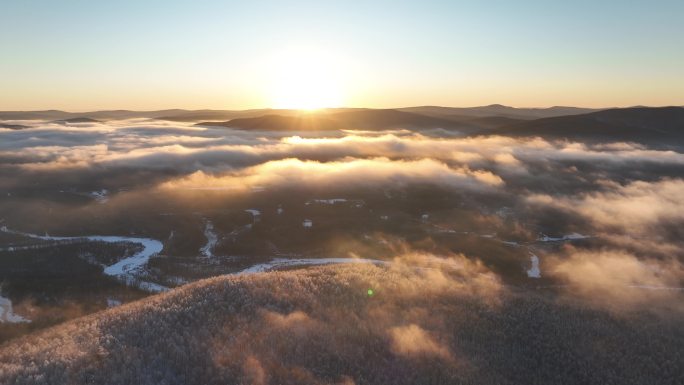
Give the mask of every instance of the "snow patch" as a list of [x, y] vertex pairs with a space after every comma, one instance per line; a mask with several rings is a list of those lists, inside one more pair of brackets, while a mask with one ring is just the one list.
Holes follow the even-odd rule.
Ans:
[[253, 219], [253, 222], [259, 222], [261, 219], [261, 211], [257, 209], [246, 209], [244, 211], [252, 215]]
[[101, 189], [103, 190], [90, 192], [89, 195], [99, 203], [102, 204], [106, 203], [109, 199], [108, 194], [109, 194], [108, 190], [104, 189]]
[[381, 264], [388, 264], [384, 261], [371, 259], [351, 258], [306, 258], [292, 259], [276, 258], [269, 262], [255, 265], [240, 271], [234, 274], [250, 274], [281, 269], [286, 267], [314, 265], [339, 264], [358, 263]]
[[571, 234], [565, 235], [561, 237], [550, 237], [544, 234], [540, 237], [537, 240], [541, 242], [555, 242], [562, 241], [577, 240], [591, 238], [591, 236], [588, 236], [577, 233], [573, 233]]
[[27, 323], [32, 321], [25, 318], [14, 313], [13, 310], [12, 303], [10, 299], [2, 296], [0, 296], [0, 323]]
[[143, 246], [143, 250], [110, 266], [106, 266], [104, 270], [105, 274], [116, 277], [128, 283], [139, 287], [144, 290], [156, 292], [168, 290], [168, 288], [153, 283], [141, 281], [135, 278], [133, 274], [139, 271], [142, 267], [146, 265], [151, 256], [158, 254], [163, 248], [163, 244], [159, 241], [154, 239], [146, 238], [115, 236], [102, 236], [98, 235], [67, 237], [58, 237], [46, 235], [42, 236], [34, 234], [21, 232], [8, 229], [6, 226], [1, 226], [0, 231], [8, 233], [20, 235], [35, 239], [63, 241], [64, 240], [86, 240], [95, 242], [118, 243], [126, 242], [139, 244]]
[[513, 214], [513, 210], [509, 207], [503, 206], [505, 207], [503, 207], [496, 211], [496, 215], [503, 219], [505, 219], [512, 215]]
[[330, 199], [313, 199], [306, 202], [305, 205], [320, 204], [330, 205], [334, 205], [344, 203], [352, 203], [354, 207], [359, 208], [365, 206], [365, 201], [356, 199], [355, 200], [351, 200], [344, 198], [332, 198]]
[[202, 255], [207, 258], [213, 257], [213, 249], [218, 242], [218, 237], [214, 230], [213, 224], [210, 220], [206, 220], [205, 225], [204, 234], [207, 239], [207, 243], [199, 250]]
[[146, 238], [134, 238], [114, 236], [87, 236], [86, 239], [93, 241], [98, 241], [112, 243], [126, 242], [142, 244], [143, 250], [128, 258], [123, 259], [112, 265], [108, 266], [104, 269], [105, 274], [115, 276], [124, 275], [138, 270], [145, 265], [146, 265], [150, 257], [159, 253], [163, 248], [163, 244], [157, 240]]
[[323, 204], [334, 205], [334, 204], [347, 202], [347, 199], [343, 198], [333, 198], [331, 199], [316, 199], [310, 200], [305, 203], [307, 205], [316, 204], [314, 203]]
[[123, 303], [120, 300], [108, 298], [107, 301], [107, 307], [110, 308], [119, 306]]
[[[394, 262], [374, 259], [358, 258], [294, 258], [290, 259], [284, 258], [276, 258], [266, 263], [257, 264], [232, 274], [251, 274], [272, 271], [289, 267], [302, 266], [324, 265], [333, 264], [369, 264], [387, 266]], [[413, 266], [414, 269], [419, 270], [444, 269], [444, 268], [457, 269], [463, 269], [462, 263], [435, 257], [425, 260], [429, 263], [424, 266]]]
[[181, 286], [190, 282], [188, 279], [178, 276], [166, 276], [165, 278], [165, 282], [171, 284], [175, 286]]
[[136, 286], [142, 290], [147, 292], [154, 293], [158, 293], [165, 292], [171, 289], [167, 287], [153, 282], [138, 280], [126, 281], [131, 285]]
[[534, 254], [531, 254], [530, 257], [531, 263], [531, 267], [530, 269], [525, 272], [527, 272], [527, 276], [531, 278], [541, 278], [541, 272], [539, 267], [539, 263], [540, 261], [538, 256]]

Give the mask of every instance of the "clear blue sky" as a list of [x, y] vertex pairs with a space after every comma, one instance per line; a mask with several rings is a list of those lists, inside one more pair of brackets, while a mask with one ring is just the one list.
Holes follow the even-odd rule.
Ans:
[[[0, 110], [55, 108], [73, 110], [116, 108], [141, 109], [174, 108], [246, 108], [271, 106], [274, 76], [289, 76], [278, 68], [288, 47], [307, 47], [312, 56], [324, 51], [339, 64], [321, 60], [319, 77], [339, 78], [344, 84], [341, 97], [343, 105], [381, 107], [433, 104], [467, 106], [496, 103], [518, 106], [577, 105], [589, 106], [684, 105], [684, 1], [379, 1], [144, 1], [0, 0]], [[315, 62], [317, 58], [304, 55], [297, 60]], [[296, 58], [287, 65], [296, 66]]]

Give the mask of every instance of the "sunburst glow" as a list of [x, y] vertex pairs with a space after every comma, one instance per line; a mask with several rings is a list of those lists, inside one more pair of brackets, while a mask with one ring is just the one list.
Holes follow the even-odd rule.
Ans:
[[298, 48], [285, 50], [274, 56], [269, 62], [271, 76], [267, 88], [268, 97], [272, 106], [276, 108], [287, 108], [307, 110], [313, 110], [322, 108], [343, 106], [345, 102], [344, 80], [345, 70], [342, 60], [327, 52], [306, 48]]

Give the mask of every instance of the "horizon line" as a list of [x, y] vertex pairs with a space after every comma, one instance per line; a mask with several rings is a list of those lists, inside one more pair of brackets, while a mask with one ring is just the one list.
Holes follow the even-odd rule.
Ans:
[[266, 110], [279, 111], [300, 111], [313, 113], [320, 111], [338, 109], [358, 109], [381, 110], [399, 110], [411, 108], [448, 108], [469, 109], [491, 107], [499, 107], [517, 109], [530, 109], [545, 110], [555, 108], [569, 108], [599, 110], [630, 108], [656, 108], [675, 107], [684, 108], [684, 104], [680, 105], [673, 104], [665, 105], [635, 105], [619, 106], [597, 107], [588, 107], [568, 105], [553, 105], [545, 107], [536, 106], [534, 107], [526, 107], [515, 106], [493, 103], [493, 104], [470, 106], [458, 106], [436, 105], [429, 104], [423, 105], [414, 105], [399, 107], [366, 107], [354, 106], [324, 107], [310, 110], [299, 108], [287, 108], [259, 107], [239, 109], [203, 108], [189, 108], [175, 107], [169, 108], [147, 109], [110, 108], [96, 109], [70, 110], [48, 108], [50, 109], [30, 109], [0, 110], [0, 112], [52, 112], [78, 113], [123, 111], [134, 112], [150, 112], [180, 110], [187, 111], [227, 111], [236, 112]]

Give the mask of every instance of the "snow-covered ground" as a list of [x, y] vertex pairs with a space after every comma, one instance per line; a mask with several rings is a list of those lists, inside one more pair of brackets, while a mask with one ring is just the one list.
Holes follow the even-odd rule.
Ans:
[[206, 244], [199, 250], [201, 254], [205, 257], [209, 258], [213, 257], [213, 249], [218, 242], [218, 236], [214, 231], [214, 227], [211, 221], [207, 220], [205, 224], [204, 234], [207, 239]]
[[540, 261], [538, 256], [534, 254], [531, 253], [530, 257], [531, 263], [531, 268], [526, 271], [529, 278], [541, 278], [541, 272], [539, 267], [539, 263]]
[[14, 313], [13, 310], [12, 303], [10, 299], [2, 296], [0, 296], [0, 323], [18, 323], [31, 322], [31, 321]]
[[34, 234], [21, 232], [8, 229], [6, 226], [1, 226], [0, 231], [24, 236], [36, 239], [61, 241], [66, 240], [86, 240], [96, 242], [116, 243], [125, 242], [139, 244], [143, 246], [143, 250], [127, 258], [125, 258], [110, 266], [105, 266], [104, 271], [105, 274], [116, 277], [128, 283], [139, 287], [144, 290], [156, 292], [168, 290], [168, 288], [152, 283], [138, 280], [134, 275], [138, 271], [147, 264], [151, 256], [158, 254], [163, 249], [163, 245], [160, 241], [153, 239], [145, 238], [114, 236], [104, 236], [96, 235], [69, 237], [58, 237], [46, 235], [42, 236]]
[[250, 213], [254, 218], [256, 218], [261, 215], [261, 214], [260, 210], [254, 209], [247, 209], [243, 211]]
[[316, 199], [310, 200], [305, 203], [307, 205], [316, 204], [314, 203], [321, 204], [326, 204], [333, 205], [339, 203], [343, 203], [347, 202], [347, 199], [343, 198], [333, 198], [331, 199]]
[[150, 257], [159, 253], [163, 248], [163, 244], [156, 240], [148, 238], [137, 238], [113, 236], [87, 236], [86, 239], [93, 241], [98, 241], [112, 243], [124, 242], [137, 243], [143, 245], [143, 250], [130, 257], [123, 259], [112, 265], [106, 267], [104, 271], [106, 274], [114, 276], [127, 274], [135, 271], [146, 265]]
[[[390, 265], [396, 262], [375, 259], [359, 258], [293, 258], [289, 259], [285, 258], [275, 258], [268, 262], [254, 265], [235, 273], [236, 274], [248, 274], [278, 270], [289, 267], [337, 264], [358, 264]], [[427, 258], [421, 263], [411, 267], [417, 270], [446, 269], [460, 269], [464, 266], [458, 261], [436, 257]]]
[[131, 275], [123, 275], [123, 280], [130, 286], [134, 286], [144, 291], [152, 293], [159, 293], [168, 291], [170, 288], [153, 282], [145, 281], [138, 279]]
[[164, 279], [165, 283], [170, 284], [173, 286], [181, 286], [190, 282], [192, 282], [191, 281], [183, 277], [177, 276], [165, 276]]
[[108, 298], [107, 301], [107, 305], [109, 308], [119, 306], [123, 303], [121, 301], [116, 299]]
[[555, 242], [562, 241], [577, 240], [591, 238], [591, 236], [588, 236], [577, 233], [573, 233], [571, 234], [565, 235], [561, 237], [550, 237], [544, 234], [540, 237], [537, 240], [541, 242]]
[[329, 199], [313, 199], [306, 202], [305, 205], [319, 204], [330, 205], [334, 205], [344, 203], [349, 203], [353, 205], [353, 207], [359, 208], [365, 206], [365, 201], [358, 199], [354, 199], [350, 200], [345, 198], [333, 198]]
[[271, 271], [294, 266], [320, 265], [333, 264], [358, 263], [383, 264], [387, 264], [388, 262], [379, 260], [355, 258], [302, 258], [292, 259], [276, 258], [267, 263], [257, 264], [236, 273], [237, 274], [248, 274]]
[[108, 190], [104, 189], [103, 189], [99, 191], [94, 191], [90, 192], [90, 196], [94, 199], [99, 203], [102, 204], [106, 203], [109, 199], [108, 194], [109, 194]]

